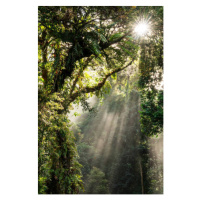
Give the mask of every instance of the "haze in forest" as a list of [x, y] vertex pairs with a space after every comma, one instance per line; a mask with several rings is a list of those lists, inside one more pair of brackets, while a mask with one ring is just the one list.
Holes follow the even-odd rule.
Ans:
[[163, 6], [38, 6], [38, 13], [38, 194], [163, 194], [163, 189], [163, 52]]

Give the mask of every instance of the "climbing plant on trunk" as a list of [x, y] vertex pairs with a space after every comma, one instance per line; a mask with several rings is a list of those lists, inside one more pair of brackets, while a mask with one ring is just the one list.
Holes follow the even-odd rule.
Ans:
[[99, 98], [103, 92], [108, 92], [110, 87], [110, 78], [116, 78], [115, 74], [131, 66], [137, 60], [139, 47], [132, 35], [133, 27], [133, 21], [137, 18], [143, 7], [117, 7], [113, 6], [109, 7], [83, 6], [72, 7], [62, 6], [39, 6], [38, 11], [38, 129], [38, 159], [39, 193], [78, 193], [82, 186], [80, 166], [77, 160], [78, 156], [74, 139], [73, 133], [69, 130], [70, 124], [67, 114], [72, 107], [72, 103], [77, 104], [81, 103], [85, 109], [91, 110], [86, 100], [95, 93]]

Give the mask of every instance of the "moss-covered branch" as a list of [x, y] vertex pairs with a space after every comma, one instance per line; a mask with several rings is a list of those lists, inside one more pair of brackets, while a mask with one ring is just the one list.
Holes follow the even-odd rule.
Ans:
[[74, 93], [70, 96], [69, 101], [67, 105], [68, 105], [74, 101], [77, 97], [81, 95], [81, 94], [94, 92], [100, 90], [104, 85], [107, 79], [108, 78], [115, 73], [116, 73], [123, 70], [131, 65], [133, 61], [130, 61], [126, 66], [119, 68], [118, 68], [107, 74], [105, 76], [101, 82], [100, 82], [96, 85], [92, 87], [86, 87], [81, 89], [81, 90]]

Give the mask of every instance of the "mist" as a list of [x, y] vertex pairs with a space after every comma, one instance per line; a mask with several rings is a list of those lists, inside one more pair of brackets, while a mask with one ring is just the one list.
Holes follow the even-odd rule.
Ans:
[[[82, 107], [80, 106], [71, 111], [69, 116], [71, 121], [74, 123], [73, 130], [76, 138], [78, 151], [80, 156], [79, 161], [82, 166], [82, 170], [84, 185], [86, 191], [81, 193], [99, 193], [98, 188], [100, 183], [94, 177], [94, 170], [98, 174], [103, 173], [102, 177], [97, 179], [104, 179], [108, 188], [101, 193], [122, 194], [156, 193], [162, 193], [163, 172], [163, 139], [161, 135], [159, 138], [149, 138], [142, 133], [140, 129], [140, 117], [139, 113], [140, 107], [140, 96], [137, 91], [133, 90], [126, 96], [116, 93], [113, 89], [109, 95], [106, 95], [102, 105], [101, 105], [96, 97], [93, 97], [89, 99], [90, 106], [97, 106], [97, 112], [84, 112]], [[76, 117], [72, 115], [76, 112], [82, 113], [81, 115]], [[151, 191], [147, 191], [147, 188], [152, 188]]]

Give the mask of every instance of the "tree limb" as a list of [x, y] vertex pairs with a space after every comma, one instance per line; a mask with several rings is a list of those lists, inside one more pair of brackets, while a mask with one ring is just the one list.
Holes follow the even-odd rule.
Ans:
[[82, 69], [81, 67], [77, 75], [77, 76], [72, 85], [70, 92], [70, 96], [71, 96], [73, 92], [75, 87], [80, 75], [81, 75], [86, 68], [88, 64], [88, 62], [92, 59], [90, 58], [89, 60], [89, 56], [86, 62], [83, 66]]
[[100, 82], [96, 85], [92, 87], [86, 87], [82, 89], [81, 90], [74, 93], [69, 97], [69, 101], [67, 105], [69, 105], [71, 103], [81, 94], [93, 92], [100, 90], [104, 85], [108, 77], [109, 77], [113, 74], [123, 70], [132, 64], [133, 61], [130, 61], [126, 66], [119, 68], [116, 69], [106, 75], [101, 82]]
[[[76, 56], [74, 55], [73, 55], [73, 50], [74, 46], [72, 46], [69, 50], [68, 56], [65, 58], [66, 64], [65, 69], [62, 70], [60, 76], [60, 81], [59, 85], [61, 85], [62, 86], [66, 77], [70, 77], [72, 74], [74, 70], [74, 64], [76, 61], [81, 59], [85, 57], [89, 57], [94, 53], [88, 50], [88, 49], [83, 47], [83, 53], [81, 56], [80, 54]], [[115, 44], [119, 42], [123, 39], [132, 32], [130, 31], [129, 31], [121, 37], [113, 41], [108, 42], [104, 43], [99, 43], [99, 45], [101, 49], [101, 51], [107, 48], [113, 44]], [[56, 86], [53, 91], [54, 92], [58, 92], [60, 86], [58, 86], [58, 82], [56, 82]], [[67, 62], [67, 60], [71, 60], [70, 62]], [[72, 54], [73, 56], [73, 60], [72, 58]]]

